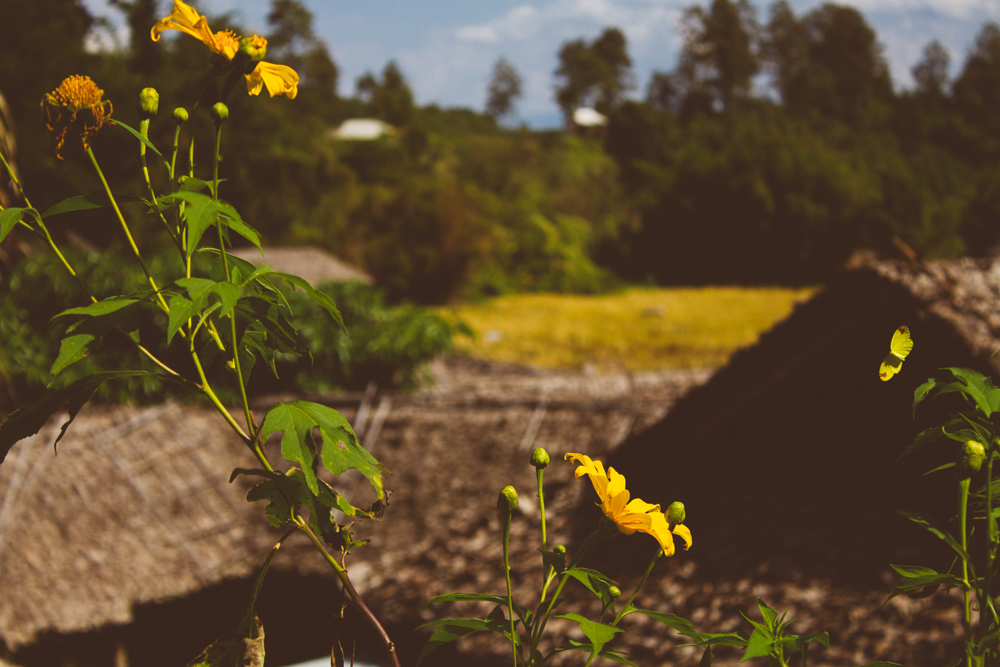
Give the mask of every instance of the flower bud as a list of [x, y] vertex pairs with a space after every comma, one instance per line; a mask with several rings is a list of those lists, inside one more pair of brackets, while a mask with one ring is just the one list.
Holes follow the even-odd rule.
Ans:
[[239, 52], [247, 56], [252, 62], [259, 62], [266, 56], [267, 46], [267, 40], [257, 35], [254, 35], [249, 37], [245, 37], [240, 40], [239, 48]]
[[211, 107], [210, 113], [217, 126], [223, 124], [228, 118], [229, 113], [228, 108], [224, 103], [218, 102]]
[[508, 485], [502, 489], [498, 497], [497, 507], [502, 516], [508, 516], [518, 507], [518, 495], [516, 489], [512, 486]]
[[616, 586], [609, 586], [609, 593], [612, 598], [617, 598], [621, 596], [621, 590]]
[[985, 449], [982, 444], [972, 440], [970, 440], [963, 445], [961, 454], [958, 462], [958, 466], [961, 470], [966, 478], [979, 471], [985, 458]]
[[137, 107], [138, 114], [141, 120], [149, 120], [158, 114], [158, 108], [159, 96], [157, 90], [148, 86], [140, 92]]
[[187, 122], [189, 118], [189, 113], [184, 107], [178, 107], [173, 110], [172, 116], [174, 121], [176, 125], [181, 125]]
[[541, 470], [547, 467], [551, 461], [548, 452], [543, 448], [536, 448], [532, 453], [530, 460], [531, 465], [535, 467], [536, 469]]
[[683, 503], [675, 500], [668, 508], [666, 514], [667, 523], [672, 527], [678, 524], [683, 524], [686, 517], [685, 507]]
[[565, 555], [566, 551], [566, 547], [563, 545], [554, 545], [552, 549], [553, 552], [557, 554]]

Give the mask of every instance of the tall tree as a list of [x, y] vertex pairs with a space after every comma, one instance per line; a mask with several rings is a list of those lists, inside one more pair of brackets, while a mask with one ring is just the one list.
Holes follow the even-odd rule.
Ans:
[[631, 60], [627, 52], [627, 42], [623, 33], [617, 28], [608, 28], [593, 42], [589, 44], [583, 39], [564, 42], [559, 53], [559, 66], [556, 71], [556, 100], [561, 109], [568, 124], [575, 109], [582, 106], [591, 106], [604, 113], [611, 111], [619, 104], [625, 92], [632, 87]]
[[910, 70], [919, 91], [942, 96], [948, 83], [949, 74], [950, 56], [946, 48], [937, 40], [933, 40], [925, 46], [920, 61]]
[[522, 81], [520, 75], [510, 62], [501, 56], [494, 65], [487, 95], [486, 114], [496, 119], [501, 119], [513, 113], [515, 101], [522, 95]]
[[962, 71], [953, 88], [954, 100], [963, 116], [972, 124], [984, 130], [996, 141], [1000, 141], [1000, 117], [996, 114], [1000, 106], [1000, 26], [991, 22], [983, 26], [973, 47], [968, 54]]
[[358, 96], [366, 102], [374, 115], [388, 123], [399, 126], [406, 126], [412, 118], [415, 106], [413, 95], [410, 88], [398, 66], [394, 61], [389, 61], [383, 70], [380, 80], [375, 78], [371, 73], [367, 73], [358, 79], [356, 86]]
[[157, 0], [110, 0], [110, 4], [123, 12], [130, 30], [129, 55], [129, 68], [138, 73], [147, 76], [158, 71], [163, 59], [162, 42], [153, 42], [149, 37], [149, 28], [160, 18]]
[[708, 11], [696, 6], [686, 9], [683, 21], [684, 42], [679, 71], [688, 81], [686, 87], [690, 90], [705, 86], [711, 90], [715, 99], [725, 112], [733, 107], [734, 102], [749, 95], [753, 78], [760, 69], [760, 60], [757, 54], [757, 27], [754, 9], [747, 0], [713, 0]]

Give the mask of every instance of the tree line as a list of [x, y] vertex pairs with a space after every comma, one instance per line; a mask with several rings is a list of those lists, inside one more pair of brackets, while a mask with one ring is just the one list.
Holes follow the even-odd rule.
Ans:
[[[418, 105], [401, 69], [394, 63], [357, 79], [353, 96], [337, 95], [339, 71], [328, 47], [314, 33], [311, 14], [299, 0], [273, 0], [268, 19], [268, 60], [294, 66], [302, 77], [297, 100], [250, 98], [240, 89], [231, 97], [222, 193], [273, 243], [308, 243], [324, 247], [372, 272], [391, 298], [429, 302], [525, 290], [591, 292], [609, 289], [624, 280], [663, 283], [797, 283], [822, 281], [861, 247], [891, 253], [896, 236], [925, 258], [989, 254], [998, 241], [1000, 206], [1000, 116], [1000, 27], [985, 24], [955, 79], [949, 78], [950, 53], [933, 41], [913, 68], [915, 88], [896, 91], [875, 32], [856, 8], [828, 3], [799, 16], [782, 0], [760, 13], [746, 0], [718, 0], [686, 10], [680, 27], [683, 41], [675, 69], [654, 73], [641, 91], [636, 83], [624, 33], [609, 27], [594, 39], [568, 40], [557, 51], [553, 94], [567, 121], [567, 132], [509, 127], [521, 88], [521, 76], [506, 59], [497, 60], [486, 94], [486, 112]], [[193, 109], [209, 58], [195, 40], [149, 41], [147, 28], [164, 12], [155, 0], [114, 0], [131, 28], [131, 41], [117, 49], [88, 52], [85, 41], [105, 29], [78, 0], [0, 1], [8, 25], [25, 26], [0, 42], [0, 89], [12, 106], [21, 174], [41, 208], [95, 184], [77, 155], [58, 164], [38, 122], [38, 99], [70, 73], [90, 74], [115, 104], [115, 117], [134, 122], [133, 98], [141, 87], [155, 86], [163, 98]], [[98, 211], [67, 215], [57, 232], [88, 247], [116, 246], [115, 230]], [[335, 141], [329, 130], [351, 117], [377, 117], [398, 129], [393, 135], [374, 142]], [[111, 128], [96, 137], [95, 150], [118, 157], [118, 180], [131, 174], [133, 139]], [[610, 118], [602, 134], [570, 132], [572, 111], [590, 105]], [[166, 112], [150, 128], [155, 142], [169, 146], [174, 128]], [[213, 29], [238, 28], [228, 16], [210, 17]], [[195, 161], [208, 165], [210, 145], [195, 145]], [[160, 243], [152, 223], [139, 243]], [[200, 97], [202, 110], [218, 91], [208, 88]], [[11, 237], [6, 256], [22, 247]], [[207, 114], [195, 117], [208, 128]]]

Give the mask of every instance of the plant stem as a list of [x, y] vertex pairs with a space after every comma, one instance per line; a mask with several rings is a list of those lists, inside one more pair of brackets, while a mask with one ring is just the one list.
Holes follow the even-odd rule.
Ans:
[[615, 627], [624, 616], [626, 612], [631, 606], [638, 593], [648, 578], [657, 562], [664, 554], [662, 547], [659, 547], [650, 562], [644, 574], [625, 604], [616, 615], [614, 621], [610, 624]]
[[503, 564], [506, 584], [511, 636], [510, 639], [512, 654], [512, 663], [513, 667], [517, 667], [516, 634], [514, 620], [514, 613], [509, 561], [509, 544], [511, 521], [511, 515], [509, 511], [504, 513], [502, 520], [503, 524], [502, 528], [503, 534]]
[[[183, 257], [184, 251], [177, 236], [160, 209], [150, 177], [146, 157], [146, 144], [140, 141], [140, 155], [144, 179], [151, 197], [151, 203], [167, 230], [169, 235]], [[140, 133], [142, 137], [148, 140], [149, 119], [143, 119], [140, 123]]]
[[3, 164], [9, 174], [11, 179], [27, 205], [29, 208], [33, 208], [28, 197], [20, 183], [14, 171], [10, 166], [2, 151], [0, 151], [0, 160]]
[[547, 550], [547, 542], [546, 523], [544, 499], [543, 484], [543, 478], [544, 468], [536, 468], [537, 487], [538, 489], [537, 495], [539, 502], [541, 523], [542, 541], [542, 546], [543, 550]]
[[[544, 613], [534, 629], [530, 641], [528, 655], [533, 657], [545, 626], [564, 586], [571, 577], [563, 573], [556, 590], [548, 604]], [[598, 528], [587, 537], [567, 567], [566, 570], [573, 569], [590, 549], [605, 538], [605, 533], [602, 528]], [[539, 612], [544, 602], [543, 600], [539, 606]]]
[[294, 520], [299, 529], [303, 531], [328, 563], [334, 570], [355, 606], [366, 618], [371, 626], [380, 636], [394, 666], [400, 667], [398, 657], [393, 643], [379, 621], [368, 608], [357, 592], [349, 578], [347, 572], [328, 551], [307, 523], [296, 514]]
[[131, 234], [128, 226], [124, 218], [91, 148], [84, 143], [84, 148], [96, 170], [107, 194], [118, 219], [124, 231], [132, 249], [138, 260], [149, 283], [154, 290], [164, 312], [169, 313], [169, 307], [161, 293], [142, 257]]
[[[963, 581], [964, 585], [963, 592], [963, 622], [966, 634], [966, 660], [968, 667], [972, 667], [971, 645], [973, 641], [971, 626], [971, 617], [968, 572], [969, 565], [967, 556], [963, 554], [962, 561]], [[961, 536], [961, 544], [963, 551], [967, 552], [967, 516], [968, 494], [971, 479], [966, 478], [958, 482], [958, 498], [959, 528]]]

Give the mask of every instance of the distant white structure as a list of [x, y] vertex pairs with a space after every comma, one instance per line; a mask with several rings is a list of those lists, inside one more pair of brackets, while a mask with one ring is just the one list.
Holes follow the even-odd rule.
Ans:
[[347, 119], [335, 130], [331, 133], [333, 137], [340, 140], [369, 141], [394, 134], [395, 128], [380, 120], [369, 118]]
[[372, 277], [363, 271], [315, 247], [265, 247], [262, 254], [255, 246], [231, 250], [230, 254], [245, 260], [259, 267], [265, 264], [276, 271], [298, 275], [314, 286], [322, 282], [347, 282], [356, 281], [371, 285], [375, 283]]
[[592, 108], [576, 108], [573, 113], [573, 122], [576, 126], [586, 128], [599, 127], [603, 127], [607, 125], [608, 121], [607, 117]]

